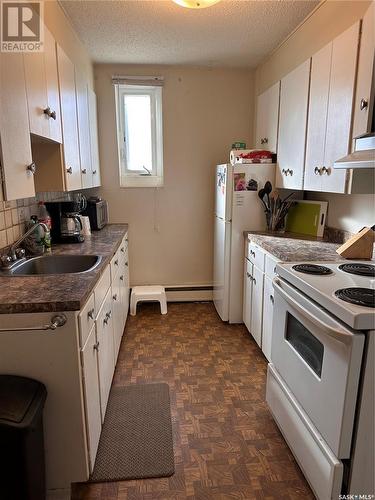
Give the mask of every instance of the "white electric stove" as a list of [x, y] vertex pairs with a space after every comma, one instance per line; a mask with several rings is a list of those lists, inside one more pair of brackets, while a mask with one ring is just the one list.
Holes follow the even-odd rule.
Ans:
[[268, 367], [267, 390], [267, 401], [275, 419], [318, 499], [338, 498], [340, 494], [374, 495], [375, 491], [374, 431], [375, 331], [375, 262], [345, 261], [340, 262], [314, 262], [281, 264], [277, 266], [278, 277], [274, 279], [274, 307], [271, 358], [272, 362]]

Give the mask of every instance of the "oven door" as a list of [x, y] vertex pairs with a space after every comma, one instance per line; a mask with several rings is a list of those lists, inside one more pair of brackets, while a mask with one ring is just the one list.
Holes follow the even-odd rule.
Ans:
[[274, 366], [296, 399], [331, 449], [338, 458], [349, 458], [364, 341], [364, 334], [352, 331], [337, 320], [316, 303], [283, 280], [275, 277], [274, 281], [275, 301], [272, 340], [272, 358]]

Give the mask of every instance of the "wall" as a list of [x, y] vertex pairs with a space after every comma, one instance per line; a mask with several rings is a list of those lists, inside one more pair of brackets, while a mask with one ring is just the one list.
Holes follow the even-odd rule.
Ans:
[[[65, 14], [58, 3], [54, 0], [49, 0], [44, 2], [44, 22], [56, 40], [68, 55], [77, 67], [80, 67], [82, 71], [87, 77], [92, 87], [93, 85], [93, 70], [91, 61], [83, 45], [78, 38]], [[5, 202], [2, 201], [1, 188], [0, 190], [0, 249], [12, 244], [25, 230], [25, 223], [30, 217], [30, 215], [36, 214], [37, 202], [39, 200], [49, 201], [64, 197], [63, 193], [39, 193], [36, 197]]]
[[[233, 140], [244, 140], [248, 142], [252, 136], [253, 76], [250, 71], [202, 68], [107, 65], [96, 65], [94, 69], [95, 77], [95, 88], [98, 99], [99, 145], [102, 170], [102, 182], [101, 195], [109, 201], [111, 222], [130, 222], [130, 244], [131, 284], [195, 285], [212, 284], [214, 185], [215, 164], [228, 162], [229, 151]], [[163, 94], [164, 178], [164, 187], [158, 189], [148, 188], [119, 188], [114, 91], [110, 81], [113, 74], [132, 75], [162, 75], [166, 78]]]
[[[255, 70], [255, 95], [257, 96], [324, 46], [331, 40], [360, 19], [369, 6], [371, 2], [359, 1], [330, 1], [322, 2], [316, 11], [273, 53]], [[317, 199], [329, 201], [328, 225], [351, 232], [356, 232], [364, 226], [374, 223], [374, 195], [347, 195], [307, 193], [307, 199]]]

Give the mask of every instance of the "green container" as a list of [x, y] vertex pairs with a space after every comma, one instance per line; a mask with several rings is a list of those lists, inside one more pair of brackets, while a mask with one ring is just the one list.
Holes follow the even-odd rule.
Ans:
[[246, 149], [246, 144], [245, 142], [241, 142], [239, 141], [232, 144], [232, 149]]

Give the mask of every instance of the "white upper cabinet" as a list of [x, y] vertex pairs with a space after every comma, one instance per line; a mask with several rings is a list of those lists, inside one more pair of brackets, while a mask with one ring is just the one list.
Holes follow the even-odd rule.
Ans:
[[44, 51], [37, 53], [24, 53], [24, 59], [26, 86], [30, 129], [30, 133], [61, 143], [61, 122], [57, 71], [56, 50], [55, 41], [46, 27], [45, 34]]
[[92, 186], [96, 187], [101, 185], [100, 168], [98, 138], [97, 110], [96, 94], [90, 89], [88, 90], [89, 106], [89, 111], [90, 133], [91, 154], [92, 170]]
[[57, 62], [56, 42], [49, 30], [45, 26], [44, 39], [44, 58], [46, 79], [47, 91], [47, 99], [48, 107], [50, 111], [49, 116], [49, 138], [59, 143], [63, 142], [62, 141], [61, 116], [59, 93], [59, 88]]
[[32, 155], [29, 128], [24, 66], [22, 54], [8, 53], [0, 53], [0, 132], [1, 154], [1, 164], [3, 172], [3, 178], [4, 196], [7, 201], [22, 198], [31, 197], [35, 195], [33, 172], [35, 167], [32, 162]]
[[350, 147], [352, 115], [358, 50], [359, 30], [360, 22], [357, 23], [333, 40], [329, 97], [327, 119], [324, 163], [322, 172], [323, 182], [323, 191], [341, 193], [345, 193], [347, 188], [347, 171], [343, 169], [333, 169], [334, 162], [349, 153]]
[[92, 185], [92, 172], [91, 151], [90, 132], [89, 113], [88, 90], [88, 86], [86, 78], [76, 68], [76, 81], [77, 103], [79, 137], [80, 158], [81, 170], [82, 188], [90, 188]]
[[256, 149], [265, 149], [277, 153], [277, 147], [278, 122], [279, 114], [280, 82], [278, 82], [257, 97], [257, 111], [256, 134]]
[[62, 121], [62, 129], [64, 149], [64, 158], [65, 186], [67, 191], [73, 190], [81, 188], [81, 176], [80, 157], [78, 132], [77, 109], [75, 81], [75, 72], [74, 65], [61, 48], [57, 44], [58, 75], [59, 79], [60, 101]]
[[312, 57], [309, 107], [306, 150], [304, 189], [309, 190], [322, 191], [322, 169], [324, 162], [327, 117], [332, 55], [332, 41]]
[[305, 155], [306, 132], [309, 90], [310, 68], [310, 58], [294, 70], [284, 77], [281, 81], [278, 151], [278, 167], [276, 173], [276, 186], [280, 188], [298, 189], [302, 189], [303, 185], [303, 179]]
[[357, 77], [356, 92], [354, 106], [353, 133], [352, 136], [354, 138], [370, 131], [371, 110], [374, 99], [374, 86], [375, 81], [374, 68], [375, 36], [375, 2], [372, 2], [370, 7], [366, 12], [362, 22], [362, 31], [360, 43], [360, 47]]

